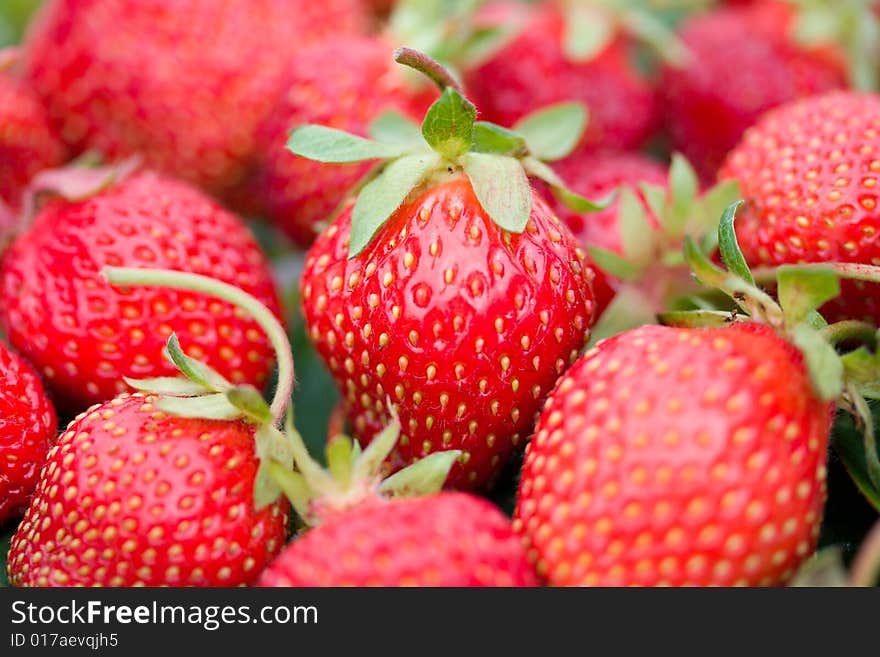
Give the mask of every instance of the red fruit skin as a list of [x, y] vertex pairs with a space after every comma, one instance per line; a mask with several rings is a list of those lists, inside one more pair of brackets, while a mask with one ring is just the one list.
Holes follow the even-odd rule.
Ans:
[[42, 9], [29, 30], [22, 50], [27, 76], [46, 103], [63, 139], [75, 152], [97, 149], [111, 161], [140, 153], [148, 166], [196, 184], [218, 195], [234, 194], [253, 164], [256, 128], [273, 106], [280, 91], [285, 69], [298, 55], [304, 44], [365, 29], [366, 19], [359, 0], [206, 0], [116, 0], [55, 0]]
[[71, 423], [51, 451], [31, 506], [12, 540], [7, 567], [12, 586], [232, 586], [252, 583], [285, 542], [289, 518], [289, 503], [280, 500], [258, 512], [253, 507], [253, 485], [258, 463], [254, 453], [253, 426], [240, 422], [174, 418], [156, 410], [153, 396], [124, 395], [90, 409]]
[[291, 543], [260, 576], [259, 587], [405, 586], [460, 587], [514, 587], [537, 586], [537, 578], [520, 542], [511, 529], [510, 521], [495, 507], [484, 499], [462, 493], [447, 492], [427, 497], [371, 501], [332, 516]]
[[500, 8], [493, 8], [486, 21], [491, 25], [505, 25], [519, 20], [523, 26], [521, 32], [488, 60], [467, 73], [466, 79], [474, 101], [483, 119], [510, 127], [520, 118], [548, 105], [565, 101], [583, 101], [590, 109], [590, 120], [581, 145], [621, 149], [637, 148], [649, 137], [656, 125], [657, 104], [653, 88], [630, 63], [628, 43], [620, 37], [590, 61], [574, 62], [568, 59], [562, 48], [565, 26], [563, 16], [549, 4], [534, 9], [505, 2]]
[[846, 86], [846, 70], [842, 57], [828, 49], [806, 49], [794, 43], [791, 35], [793, 13], [790, 5], [774, 1], [764, 1], [740, 7], [726, 7], [692, 18], [683, 25], [680, 36], [693, 55], [692, 63], [684, 67], [665, 67], [661, 77], [661, 111], [675, 149], [683, 153], [707, 182], [712, 180], [727, 154], [738, 142], [746, 129], [768, 110], [789, 101]]
[[343, 40], [327, 40], [304, 49], [290, 67], [285, 85], [286, 92], [260, 130], [262, 161], [260, 183], [271, 220], [300, 246], [309, 247], [322, 228], [321, 223], [329, 218], [355, 186], [377, 163], [327, 164], [296, 156], [286, 149], [288, 134], [297, 126], [308, 124], [323, 125], [366, 137], [369, 124], [386, 111], [393, 110], [417, 119], [437, 95], [432, 89], [427, 92], [427, 100], [417, 101], [417, 87], [407, 84], [402, 68], [392, 58], [393, 46], [382, 39], [362, 37]]
[[28, 505], [46, 456], [56, 437], [57, 421], [54, 408], [45, 391], [38, 375], [28, 363], [0, 342], [0, 525], [23, 514]]
[[[767, 113], [746, 135], [727, 160], [718, 177], [739, 181], [746, 204], [737, 218], [737, 237], [746, 258], [751, 266], [807, 262], [849, 262], [875, 265], [880, 264], [880, 212], [877, 208], [880, 197], [876, 186], [880, 175], [880, 117], [880, 96], [841, 91], [791, 103]], [[873, 321], [880, 319], [880, 286], [843, 280], [841, 295], [821, 309], [828, 321], [851, 318]]]
[[256, 297], [277, 315], [281, 314], [269, 264], [243, 223], [202, 193], [180, 182], [148, 172], [135, 174], [106, 191], [80, 203], [52, 200], [37, 214], [31, 227], [14, 242], [0, 261], [0, 323], [10, 342], [41, 371], [61, 408], [76, 412], [128, 389], [121, 377], [145, 378], [179, 374], [161, 354], [170, 333], [176, 332], [185, 351], [211, 365], [232, 381], [263, 386], [272, 367], [273, 351], [259, 326], [227, 303], [202, 294], [149, 287], [113, 289], [99, 273], [103, 266], [163, 268], [206, 275], [237, 286]]
[[[21, 196], [31, 178], [41, 170], [61, 164], [64, 158], [64, 149], [50, 125], [46, 111], [40, 103], [34, 92], [22, 81], [7, 73], [0, 72], [0, 203], [4, 203], [13, 211], [19, 210], [21, 203]], [[0, 240], [4, 227], [0, 224]]]
[[459, 449], [465, 452], [446, 480], [448, 487], [473, 490], [488, 487], [519, 441], [530, 433], [540, 402], [587, 341], [595, 307], [590, 284], [593, 275], [569, 231], [554, 217], [543, 200], [536, 197], [530, 222], [522, 236], [505, 233], [483, 212], [467, 179], [455, 178], [427, 190], [396, 212], [358, 256], [349, 260], [350, 207], [318, 238], [307, 256], [301, 285], [305, 320], [310, 337], [344, 397], [350, 423], [357, 438], [365, 444], [388, 423], [386, 396], [397, 406], [404, 432], [390, 462], [396, 470], [438, 449]]
[[819, 401], [812, 391], [801, 354], [766, 327], [751, 323], [720, 329], [678, 329], [650, 325], [602, 341], [573, 366], [548, 400], [525, 458], [513, 525], [525, 540], [539, 573], [552, 585], [646, 586], [665, 585], [772, 585], [785, 583], [815, 548], [826, 492], [826, 463], [833, 404]]
[[[566, 158], [553, 164], [554, 169], [573, 191], [590, 199], [601, 200], [623, 187], [631, 189], [643, 204], [651, 220], [656, 221], [640, 189], [641, 182], [667, 188], [667, 171], [663, 165], [645, 156], [636, 153], [607, 151], [577, 151]], [[547, 198], [552, 208], [570, 229], [585, 250], [591, 245], [622, 254], [622, 249], [617, 201], [600, 211], [592, 213], [579, 213], [572, 210], [556, 199], [548, 190]], [[596, 313], [599, 317], [614, 297], [618, 281], [595, 266], [596, 276], [593, 285], [597, 307]]]

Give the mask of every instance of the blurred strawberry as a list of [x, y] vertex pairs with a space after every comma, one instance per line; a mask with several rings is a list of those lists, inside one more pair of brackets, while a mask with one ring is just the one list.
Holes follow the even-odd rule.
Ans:
[[149, 166], [197, 184], [222, 196], [240, 184], [250, 167], [257, 124], [267, 114], [281, 88], [282, 72], [308, 42], [353, 33], [364, 26], [363, 8], [359, 0], [178, 0], [172, 3], [162, 0], [55, 0], [45, 5], [32, 25], [24, 45], [24, 60], [28, 79], [44, 99], [64, 141], [76, 151], [96, 149], [112, 160], [140, 152]]

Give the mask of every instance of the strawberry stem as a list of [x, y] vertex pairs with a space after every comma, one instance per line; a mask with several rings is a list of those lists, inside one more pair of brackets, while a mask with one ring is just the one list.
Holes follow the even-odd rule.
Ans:
[[422, 73], [432, 80], [442, 91], [449, 87], [455, 89], [464, 95], [464, 91], [461, 85], [449, 70], [425, 54], [411, 48], [401, 47], [394, 52], [393, 58], [396, 62], [414, 69]]
[[291, 400], [294, 383], [294, 364], [291, 348], [286, 332], [272, 312], [254, 297], [237, 287], [206, 276], [179, 271], [129, 268], [105, 267], [101, 274], [114, 286], [139, 286], [162, 287], [203, 293], [229, 302], [247, 312], [265, 332], [275, 352], [278, 370], [278, 384], [270, 408], [274, 422], [279, 424]]

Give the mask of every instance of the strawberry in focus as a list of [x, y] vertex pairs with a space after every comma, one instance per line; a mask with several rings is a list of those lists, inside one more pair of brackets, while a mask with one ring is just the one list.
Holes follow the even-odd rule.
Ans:
[[[162, 347], [175, 325], [192, 355], [202, 358], [236, 383], [265, 384], [272, 366], [270, 346], [254, 324], [225, 303], [194, 293], [160, 290], [113, 290], [99, 275], [100, 267], [124, 265], [175, 269], [209, 275], [249, 291], [278, 314], [277, 295], [268, 262], [243, 223], [199, 191], [183, 183], [148, 172], [138, 172], [78, 201], [52, 198], [37, 212], [30, 227], [12, 244], [0, 262], [0, 323], [13, 346], [29, 359], [45, 378], [60, 408], [75, 412], [127, 390], [123, 377], [146, 378], [174, 372], [173, 366], [161, 357]], [[77, 171], [61, 175], [75, 178]]]
[[53, 406], [46, 394], [39, 376], [27, 362], [0, 342], [0, 525], [23, 514], [29, 503], [48, 452], [56, 437], [57, 420]]

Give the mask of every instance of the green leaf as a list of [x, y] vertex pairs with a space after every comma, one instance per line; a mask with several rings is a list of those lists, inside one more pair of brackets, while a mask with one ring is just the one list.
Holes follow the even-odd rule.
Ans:
[[546, 107], [523, 118], [514, 127], [514, 131], [525, 139], [531, 154], [539, 160], [552, 161], [562, 159], [571, 153], [580, 141], [588, 121], [588, 111], [582, 103], [572, 102], [565, 102]]
[[812, 384], [817, 396], [824, 401], [837, 400], [841, 395], [843, 390], [844, 374], [844, 366], [834, 348], [823, 339], [820, 333], [811, 327], [802, 324], [795, 327], [791, 332], [792, 341], [803, 353]]
[[526, 154], [528, 150], [525, 139], [516, 133], [497, 125], [486, 122], [477, 122], [474, 126], [474, 137], [472, 150], [476, 152], [518, 157]]
[[382, 173], [364, 187], [353, 208], [349, 257], [354, 257], [365, 248], [377, 231], [402, 204], [413, 189], [434, 169], [439, 165], [440, 159], [437, 154], [431, 154], [405, 156], [388, 164]]
[[324, 163], [346, 163], [377, 159], [391, 159], [402, 155], [407, 151], [399, 146], [381, 143], [353, 135], [344, 131], [319, 125], [306, 125], [293, 130], [287, 143], [287, 149], [298, 156]]
[[454, 160], [466, 152], [471, 147], [474, 137], [474, 125], [476, 118], [476, 108], [455, 88], [447, 87], [439, 99], [429, 108], [422, 125], [422, 133], [425, 140], [434, 150], [449, 160]]
[[620, 189], [620, 196], [617, 210], [622, 247], [625, 258], [640, 265], [648, 265], [655, 255], [656, 234], [648, 218], [643, 205], [631, 188], [625, 186]]
[[592, 330], [590, 344], [592, 345], [599, 341], [645, 324], [652, 324], [656, 322], [656, 313], [651, 303], [635, 286], [623, 286], [605, 310]]
[[384, 480], [380, 486], [380, 492], [393, 497], [414, 497], [435, 494], [440, 492], [448, 476], [450, 469], [461, 454], [461, 450], [449, 450], [437, 452], [423, 458]]
[[657, 217], [663, 222], [663, 226], [667, 234], [673, 236], [680, 236], [684, 234], [690, 216], [693, 210], [699, 189], [699, 180], [690, 163], [682, 155], [675, 153], [672, 159], [669, 175], [669, 181], [672, 203], [671, 212], [666, 216]]
[[794, 325], [804, 321], [810, 313], [816, 310], [828, 301], [837, 297], [840, 293], [840, 285], [839, 278], [831, 268], [821, 269], [814, 267], [803, 267], [796, 265], [781, 266], [777, 271], [778, 288], [777, 294], [788, 325]]
[[563, 46], [566, 56], [573, 62], [584, 62], [593, 59], [609, 46], [617, 34], [617, 27], [613, 14], [609, 11], [594, 7], [579, 5], [575, 5], [566, 12], [565, 21], [566, 29]]
[[513, 233], [522, 233], [530, 217], [533, 200], [532, 192], [525, 172], [520, 162], [514, 158], [482, 153], [467, 153], [464, 158], [464, 170], [471, 182], [476, 196], [482, 207], [495, 223], [503, 229]]
[[242, 412], [228, 401], [225, 393], [216, 393], [210, 395], [186, 398], [178, 397], [161, 397], [155, 402], [155, 406], [161, 410], [177, 417], [188, 418], [195, 418], [215, 420], [234, 420], [241, 417]]
[[607, 197], [598, 201], [592, 201], [568, 189], [565, 183], [551, 167], [543, 162], [533, 157], [527, 157], [520, 161], [527, 173], [549, 184], [555, 197], [573, 211], [581, 213], [590, 213], [605, 209], [616, 201], [617, 193], [613, 192]]
[[379, 142], [396, 146], [401, 148], [412, 149], [425, 145], [420, 126], [416, 122], [394, 110], [388, 110], [382, 114], [369, 125], [367, 131], [371, 138]]
[[135, 379], [127, 377], [123, 377], [124, 381], [130, 386], [136, 390], [148, 393], [158, 394], [170, 396], [187, 397], [199, 396], [212, 391], [204, 386], [189, 379], [181, 377], [162, 377], [143, 379]]
[[637, 281], [643, 276], [643, 269], [638, 265], [628, 260], [622, 256], [610, 250], [595, 246], [591, 244], [587, 249], [592, 260], [595, 265], [604, 272], [624, 281]]
[[268, 404], [258, 390], [250, 385], [245, 384], [236, 386], [226, 392], [227, 400], [247, 418], [257, 424], [272, 424], [273, 420], [272, 413]]
[[220, 392], [230, 389], [233, 385], [214, 369], [203, 363], [188, 356], [183, 352], [176, 334], [172, 333], [167, 342], [166, 349], [169, 357], [175, 366], [189, 379], [207, 389]]
[[738, 244], [734, 224], [736, 211], [742, 205], [742, 201], [736, 201], [728, 206], [723, 213], [719, 224], [718, 233], [719, 250], [723, 261], [729, 271], [751, 285], [756, 284]]

